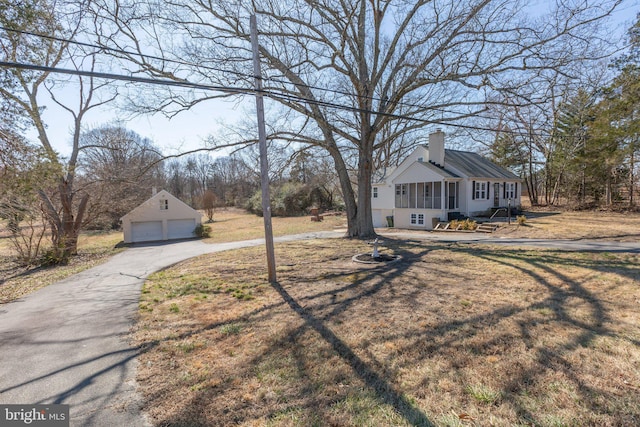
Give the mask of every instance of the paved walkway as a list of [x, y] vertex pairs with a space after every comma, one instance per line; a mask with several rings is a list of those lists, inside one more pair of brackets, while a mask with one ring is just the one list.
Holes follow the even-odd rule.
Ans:
[[640, 253], [640, 241], [634, 242], [622, 242], [600, 239], [541, 239], [497, 237], [491, 234], [475, 233], [447, 232], [410, 232], [402, 231], [385, 233], [384, 230], [379, 230], [380, 234], [389, 238], [410, 239], [464, 243], [479, 243], [525, 247], [572, 251], [619, 252]]
[[[113, 257], [105, 263], [42, 289], [22, 299], [0, 306], [0, 403], [36, 404], [59, 403], [70, 404], [72, 426], [142, 426], [148, 424], [140, 410], [141, 401], [136, 391], [135, 377], [137, 349], [125, 339], [135, 319], [141, 287], [146, 277], [156, 271], [197, 255], [264, 244], [262, 239], [248, 241], [209, 245], [198, 241], [186, 241], [133, 247]], [[626, 243], [599, 241], [559, 241], [516, 239], [502, 239], [473, 234], [425, 233], [392, 233], [388, 237], [532, 246], [570, 250], [592, 250], [640, 252], [640, 243]], [[343, 232], [320, 232], [277, 238], [275, 242], [341, 236]]]

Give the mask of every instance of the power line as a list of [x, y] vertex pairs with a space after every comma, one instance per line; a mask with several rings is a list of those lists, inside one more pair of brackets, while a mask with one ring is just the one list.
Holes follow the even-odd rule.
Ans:
[[[47, 39], [64, 43], [93, 48], [99, 51], [104, 51], [133, 56], [138, 56], [142, 58], [156, 60], [164, 62], [173, 63], [180, 65], [193, 66], [193, 64], [183, 61], [175, 59], [170, 59], [128, 50], [114, 48], [106, 46], [93, 44], [85, 42], [81, 42], [70, 39], [32, 32], [24, 30], [12, 29], [2, 26], [0, 26], [0, 30]], [[204, 65], [198, 65], [198, 67], [213, 71], [237, 75], [246, 78], [255, 78], [251, 75], [231, 70], [227, 70]]]
[[214, 91], [231, 94], [250, 94], [256, 92], [252, 89], [248, 89], [236, 87], [207, 85], [195, 83], [184, 80], [180, 81], [176, 80], [159, 79], [135, 76], [128, 76], [117, 74], [91, 71], [68, 69], [40, 65], [19, 63], [4, 61], [0, 61], [0, 67], [23, 69], [48, 72], [97, 78], [109, 80], [115, 80], [167, 86]]
[[[234, 95], [256, 94], [258, 90], [236, 87], [210, 85], [190, 82], [186, 80], [182, 81], [123, 75], [110, 73], [60, 68], [47, 66], [4, 61], [0, 61], [0, 67], [31, 70], [104, 79], [109, 80], [126, 81], [147, 84], [213, 91]], [[420, 122], [425, 124], [449, 126], [462, 129], [495, 132], [496, 129], [484, 127], [426, 119], [391, 113], [380, 112], [324, 101], [314, 100], [288, 94], [282, 94], [271, 91], [261, 90], [262, 95], [277, 100], [304, 102], [328, 108], [336, 109], [359, 113], [367, 113], [379, 115], [396, 119]], [[500, 130], [504, 133], [520, 134], [522, 132]]]
[[[147, 54], [88, 43], [24, 30], [12, 29], [0, 25], [0, 30], [38, 37], [63, 43], [67, 43], [96, 49], [99, 51], [106, 51], [124, 55], [137, 56], [146, 59], [150, 59], [192, 67], [195, 65], [182, 60], [170, 59]], [[345, 96], [355, 97], [361, 99], [374, 101], [385, 102], [386, 100], [380, 97], [359, 95], [344, 91], [334, 89], [330, 89], [308, 84], [301, 84], [304, 88], [312, 89]], [[212, 71], [231, 74], [248, 79], [255, 79], [256, 76], [232, 70], [227, 70], [200, 64], [196, 67]], [[270, 81], [286, 85], [296, 85], [290, 81], [266, 77], [260, 77], [262, 81]], [[449, 114], [456, 114], [461, 115], [466, 114], [441, 108], [433, 107], [431, 110]], [[424, 108], [420, 105], [404, 102], [397, 102], [396, 105], [412, 108]], [[381, 115], [389, 115], [394, 113], [384, 113], [375, 111], [374, 113]]]

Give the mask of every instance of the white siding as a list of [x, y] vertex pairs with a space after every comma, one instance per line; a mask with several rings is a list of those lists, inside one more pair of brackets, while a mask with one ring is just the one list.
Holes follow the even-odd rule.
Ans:
[[443, 176], [433, 171], [426, 166], [419, 163], [415, 163], [410, 165], [406, 170], [393, 179], [393, 183], [397, 184], [406, 183], [426, 182], [443, 181]]
[[393, 209], [372, 209], [372, 213], [373, 225], [377, 228], [388, 227], [387, 216], [393, 217], [394, 212]]
[[389, 207], [393, 207], [394, 194], [394, 190], [392, 185], [384, 183], [375, 184], [371, 187], [378, 187], [378, 198], [372, 198], [372, 209], [388, 209]]
[[[434, 218], [441, 220], [443, 215], [442, 210], [422, 209], [394, 209], [394, 219], [395, 227], [406, 229], [416, 229], [431, 230]], [[424, 223], [423, 225], [411, 223], [411, 217], [412, 213], [417, 215], [424, 214]]]
[[193, 232], [196, 226], [201, 223], [201, 214], [167, 192], [163, 190], [158, 193], [121, 218], [125, 243], [194, 237]]

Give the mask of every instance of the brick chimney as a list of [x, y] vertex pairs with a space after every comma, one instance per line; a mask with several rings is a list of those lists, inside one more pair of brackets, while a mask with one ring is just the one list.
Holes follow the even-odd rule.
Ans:
[[429, 134], [428, 155], [429, 155], [428, 160], [433, 163], [441, 167], [445, 167], [445, 150], [444, 145], [445, 133], [440, 129], [437, 129], [434, 133]]

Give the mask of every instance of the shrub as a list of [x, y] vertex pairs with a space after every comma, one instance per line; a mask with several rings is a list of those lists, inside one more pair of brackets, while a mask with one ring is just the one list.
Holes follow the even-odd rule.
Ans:
[[484, 385], [480, 384], [481, 385], [470, 385], [466, 387], [465, 391], [473, 397], [477, 401], [481, 403], [493, 405], [498, 403], [502, 399], [502, 394], [500, 391], [496, 391]]
[[477, 227], [477, 222], [467, 218], [468, 219], [462, 220], [451, 220], [449, 228], [453, 230], [457, 230], [459, 226], [461, 230], [475, 230]]
[[[311, 190], [309, 187], [301, 183], [290, 182], [270, 188], [271, 208], [272, 216], [292, 216], [305, 214], [308, 209], [312, 204], [312, 200], [310, 196]], [[262, 216], [262, 204], [261, 189], [251, 197], [247, 203], [246, 208], [252, 213]]]
[[518, 225], [524, 225], [526, 222], [526, 216], [522, 215], [518, 215], [516, 218]]
[[235, 323], [230, 323], [232, 324], [227, 324], [220, 327], [219, 330], [222, 334], [227, 335], [236, 335], [240, 333], [242, 329], [242, 325]]
[[198, 225], [197, 225], [194, 231], [194, 233], [197, 237], [202, 238], [206, 238], [210, 237], [211, 231], [211, 227], [207, 225], [200, 224]]

